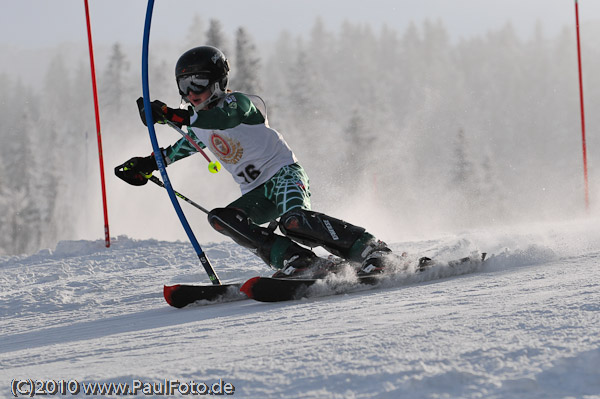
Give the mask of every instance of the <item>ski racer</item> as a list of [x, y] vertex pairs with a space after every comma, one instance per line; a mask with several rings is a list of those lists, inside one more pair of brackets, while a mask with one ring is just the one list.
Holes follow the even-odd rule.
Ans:
[[[180, 108], [174, 109], [157, 100], [151, 103], [154, 122], [162, 123], [169, 121], [179, 127], [186, 126], [189, 136], [202, 148], [208, 148], [219, 160], [240, 187], [242, 196], [226, 206], [211, 210], [207, 219], [214, 229], [257, 254], [265, 263], [278, 270], [275, 275], [279, 277], [300, 277], [323, 266], [323, 261], [310, 248], [321, 246], [334, 255], [358, 264], [359, 274], [365, 274], [382, 272], [391, 255], [391, 251], [385, 243], [377, 239], [363, 228], [311, 210], [309, 178], [281, 134], [268, 125], [266, 106], [261, 97], [228, 90], [229, 62], [219, 49], [209, 46], [200, 46], [187, 51], [176, 61], [175, 76], [182, 102]], [[144, 185], [153, 171], [158, 169], [154, 154], [144, 157], [134, 157], [115, 169], [115, 173], [131, 185]], [[184, 137], [161, 151], [167, 166], [199, 151]], [[142, 97], [137, 102], [142, 119], [146, 125]], [[283, 235], [273, 232], [277, 226]], [[260, 226], [270, 222], [269, 227]]]

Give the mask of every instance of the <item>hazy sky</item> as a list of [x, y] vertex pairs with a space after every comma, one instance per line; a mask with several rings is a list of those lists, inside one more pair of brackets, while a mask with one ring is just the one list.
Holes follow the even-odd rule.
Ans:
[[[412, 20], [419, 22], [426, 18], [443, 20], [445, 25], [455, 38], [483, 33], [491, 29], [497, 29], [510, 20], [520, 33], [526, 37], [530, 35], [537, 20], [541, 21], [546, 33], [553, 34], [566, 25], [574, 25], [574, 0], [356, 0], [262, 0], [244, 1], [156, 0], [154, 10], [151, 38], [155, 40], [169, 38], [176, 40], [185, 35], [194, 15], [199, 14], [206, 22], [211, 18], [217, 18], [226, 24], [226, 33], [232, 35], [237, 26], [245, 26], [258, 42], [276, 37], [283, 29], [295, 33], [304, 33], [312, 26], [317, 16], [321, 16], [331, 31], [336, 31], [342, 20], [369, 23], [378, 28], [384, 23], [400, 31]], [[0, 15], [0, 44], [10, 44], [20, 47], [48, 46], [58, 42], [85, 40], [84, 0], [1, 0], [3, 5]], [[143, 0], [89, 0], [94, 41], [103, 44], [141, 42], [147, 2]], [[592, 20], [600, 21], [600, 0], [579, 0], [581, 21]]]
[[[502, 28], [509, 20], [523, 39], [531, 37], [538, 21], [542, 24], [543, 32], [547, 37], [553, 37], [565, 26], [573, 30], [573, 44], [575, 45], [574, 27], [575, 23], [574, 0], [314, 0], [259, 0], [247, 1], [155, 0], [151, 34], [151, 56], [157, 51], [155, 46], [167, 42], [177, 48], [176, 41], [185, 41], [194, 16], [201, 16], [206, 30], [210, 19], [215, 18], [223, 23], [225, 34], [231, 39], [239, 26], [245, 27], [259, 47], [268, 50], [283, 31], [298, 35], [308, 33], [318, 16], [324, 21], [327, 30], [337, 34], [342, 21], [370, 24], [376, 34], [384, 24], [402, 34], [412, 20], [419, 25], [426, 19], [441, 20], [454, 40], [479, 35]], [[26, 80], [31, 84], [39, 83], [47, 60], [51, 59], [57, 44], [75, 45], [80, 51], [87, 48], [87, 30], [85, 20], [84, 0], [0, 0], [3, 7], [0, 16], [0, 72]], [[107, 60], [110, 47], [118, 42], [129, 51], [129, 60], [140, 59], [143, 33], [147, 4], [146, 0], [89, 0], [93, 38], [96, 51], [96, 66], [101, 70]], [[583, 40], [599, 42], [596, 37], [600, 23], [600, 0], [579, 0]], [[64, 55], [73, 56], [73, 51], [60, 52]], [[586, 28], [593, 30], [586, 36]], [[168, 57], [175, 58], [169, 51]]]

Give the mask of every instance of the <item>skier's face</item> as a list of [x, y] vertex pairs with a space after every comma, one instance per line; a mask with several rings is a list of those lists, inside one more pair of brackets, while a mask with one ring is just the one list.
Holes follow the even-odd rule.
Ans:
[[187, 97], [188, 101], [195, 107], [197, 106], [209, 98], [211, 93], [210, 89], [207, 89], [202, 92], [198, 93], [191, 91], [188, 92]]

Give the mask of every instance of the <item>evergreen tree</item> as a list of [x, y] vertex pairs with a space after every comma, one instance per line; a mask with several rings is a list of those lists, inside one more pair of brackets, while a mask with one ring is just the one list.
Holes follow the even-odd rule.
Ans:
[[[310, 56], [307, 60], [314, 75], [314, 80], [320, 82], [320, 97], [327, 99], [332, 97], [339, 89], [338, 85], [342, 84], [337, 78], [343, 78], [343, 73], [339, 73], [345, 69], [338, 69], [335, 67], [336, 51], [335, 52], [336, 40], [334, 35], [328, 32], [322, 19], [317, 18], [310, 32], [306, 48]], [[315, 99], [317, 102], [321, 99]]]
[[[8, 207], [9, 203], [7, 181], [8, 180], [4, 174], [0, 174], [0, 255], [4, 255], [8, 254], [9, 242], [10, 238], [9, 223], [9, 216]], [[5, 170], [2, 154], [0, 152], [0, 169]]]
[[298, 40], [297, 44], [298, 48], [295, 62], [291, 67], [290, 74], [287, 81], [288, 89], [288, 96], [285, 100], [290, 103], [288, 107], [293, 111], [290, 128], [301, 140], [306, 147], [315, 141], [315, 137], [318, 133], [315, 128], [315, 123], [318, 123], [322, 109], [319, 105], [321, 99], [317, 99], [318, 87], [318, 83], [314, 78], [313, 67], [309, 61], [308, 51], [306, 50], [302, 41]]
[[264, 87], [263, 94], [268, 101], [269, 109], [269, 117], [272, 121], [277, 123], [277, 128], [286, 131], [286, 127], [292, 111], [289, 107], [289, 100], [290, 96], [289, 87], [290, 70], [295, 60], [295, 52], [293, 44], [293, 39], [290, 33], [284, 31], [278, 36], [268, 61], [262, 70], [262, 74], [263, 82], [267, 82]]
[[[282, 32], [263, 65], [246, 29], [237, 30], [235, 51], [230, 55], [220, 21], [205, 23], [196, 15], [185, 39], [183, 51], [207, 43], [223, 50], [232, 64], [232, 88], [261, 94], [268, 103], [271, 123], [285, 135], [306, 168], [323, 164], [324, 158], [342, 166], [353, 175], [362, 174], [367, 161], [377, 159], [378, 185], [398, 204], [413, 201], [430, 211], [448, 196], [447, 203], [479, 215], [540, 214], [549, 200], [556, 209], [569, 209], [572, 204], [581, 202], [581, 149], [576, 54], [572, 29], [565, 29], [553, 38], [544, 37], [541, 24], [536, 25], [529, 40], [523, 40], [510, 24], [477, 37], [451, 41], [441, 23], [426, 21], [421, 25], [411, 24], [400, 34], [387, 26], [376, 36], [369, 27], [346, 22], [334, 32], [318, 18], [307, 37]], [[87, 167], [86, 148], [95, 156], [96, 142], [89, 65], [83, 62], [73, 65], [65, 62], [72, 57], [62, 49], [52, 56], [35, 88], [20, 85], [15, 77], [0, 72], [0, 88], [5, 106], [0, 111], [0, 170], [0, 230], [0, 251], [7, 253], [36, 250], [35, 246], [62, 239], [72, 224], [69, 218], [77, 190], [77, 182], [97, 173], [97, 157], [91, 156]], [[135, 106], [131, 100], [139, 96], [138, 78], [130, 79], [126, 53], [115, 43], [99, 83], [104, 130], [119, 116], [130, 118]], [[154, 96], [168, 102], [176, 95], [170, 58], [150, 60], [150, 75]], [[586, 104], [600, 103], [599, 74], [585, 74]], [[583, 42], [584, 73], [600, 68], [600, 53]], [[314, 176], [326, 185], [341, 181], [339, 168], [320, 168]], [[593, 151], [594, 135], [588, 134], [589, 166], [599, 162], [600, 151]], [[588, 132], [600, 123], [600, 112], [586, 113]], [[470, 149], [490, 148], [494, 151], [483, 155]], [[417, 195], [414, 190], [398, 189], [400, 185], [420, 188]], [[262, 88], [253, 82], [260, 73]], [[34, 224], [38, 231], [27, 230]]]
[[[0, 136], [2, 139], [2, 144], [0, 147], [0, 167], [2, 171], [0, 174], [0, 254], [11, 254], [12, 243], [11, 228], [10, 229], [11, 215], [10, 204], [12, 199], [10, 195], [14, 181], [10, 176], [11, 171], [8, 167], [12, 159], [16, 157], [11, 148], [13, 137], [16, 131], [16, 121], [11, 117], [5, 114], [4, 106], [0, 111]], [[21, 106], [21, 103], [16, 103], [16, 98], [14, 85], [11, 78], [4, 73], [0, 73], [0, 89], [4, 101], [12, 106]]]
[[227, 49], [227, 41], [226, 36], [223, 31], [222, 23], [216, 19], [210, 19], [209, 23], [209, 27], [206, 33], [206, 45], [212, 46], [217, 48], [221, 50], [227, 57], [229, 57]]
[[95, 120], [93, 100], [93, 95], [89, 63], [79, 62], [73, 75], [73, 79], [71, 85], [72, 89], [70, 94], [73, 106], [77, 107], [78, 111], [70, 116], [70, 125], [72, 125], [81, 132], [95, 127]]
[[407, 78], [403, 68], [406, 60], [402, 57], [401, 50], [401, 42], [397, 35], [396, 31], [384, 25], [381, 31], [376, 50], [376, 59], [381, 60], [385, 59], [388, 66], [387, 68], [382, 68], [379, 73], [379, 78], [381, 82], [385, 82], [380, 89], [380, 94], [376, 105], [380, 112], [385, 115], [402, 114], [405, 102], [392, 102], [388, 99], [394, 98], [398, 92], [404, 92]]
[[199, 14], [195, 14], [186, 34], [184, 47], [180, 50], [183, 52], [188, 50], [205, 44], [205, 24], [203, 20]]
[[509, 207], [507, 203], [508, 198], [506, 194], [506, 190], [501, 180], [498, 175], [493, 156], [490, 152], [485, 152], [481, 166], [482, 176], [481, 188], [482, 198], [481, 211], [482, 209], [481, 221], [486, 222], [506, 221], [513, 216], [509, 214]]
[[[19, 254], [33, 251], [39, 248], [45, 228], [40, 217], [43, 201], [35, 201], [44, 195], [37, 183], [40, 170], [35, 149], [40, 149], [32, 140], [33, 135], [39, 133], [31, 118], [36, 114], [31, 114], [27, 108], [23, 108], [16, 117], [20, 122], [14, 133], [6, 144], [13, 156], [5, 166], [4, 170], [11, 178], [5, 189], [6, 221], [8, 235], [4, 243], [6, 252], [13, 254]], [[24, 102], [35, 108], [33, 100], [25, 99]], [[17, 90], [21, 91], [25, 88], [17, 86]]]
[[374, 144], [374, 135], [371, 133], [364, 116], [357, 108], [351, 112], [350, 119], [348, 125], [344, 130], [346, 150], [343, 162], [344, 165], [345, 183], [350, 185], [360, 183], [362, 177], [366, 175], [374, 173], [374, 165], [372, 165], [372, 159], [369, 155]]
[[[343, 79], [336, 85], [336, 89], [350, 90], [347, 94], [352, 106], [361, 106], [364, 112], [372, 111], [371, 105], [377, 103], [378, 89], [383, 86], [380, 76], [382, 65], [378, 64], [376, 39], [369, 26], [355, 25], [345, 21], [341, 28], [338, 50], [336, 54], [336, 69], [329, 71], [328, 76], [336, 77]], [[310, 59], [315, 63], [322, 64], [322, 59]]]
[[236, 46], [234, 76], [236, 90], [250, 94], [258, 94], [261, 90], [259, 78], [260, 58], [258, 57], [256, 48], [249, 34], [245, 28], [241, 27], [236, 32]]
[[102, 81], [99, 82], [100, 100], [103, 107], [112, 117], [117, 116], [122, 114], [123, 105], [129, 100], [129, 93], [130, 89], [128, 75], [130, 65], [118, 42], [112, 46], [112, 50], [106, 70], [104, 72]]
[[152, 97], [166, 100], [173, 96], [174, 89], [176, 85], [173, 71], [169, 68], [167, 63], [164, 59], [160, 61], [152, 57], [149, 63], [149, 78], [152, 89]]
[[65, 109], [70, 109], [75, 105], [71, 95], [71, 86], [70, 73], [64, 61], [64, 55], [57, 52], [51, 60], [48, 68], [44, 76], [44, 85], [43, 89], [44, 101], [44, 107], [43, 112], [47, 115], [52, 116], [53, 119], [60, 119]]
[[467, 192], [474, 175], [474, 166], [472, 161], [471, 161], [468, 149], [468, 145], [464, 130], [460, 129], [457, 134], [454, 151], [454, 157], [455, 163], [451, 183], [456, 187]]
[[484, 198], [482, 187], [482, 178], [492, 178], [490, 164], [483, 165], [488, 168], [488, 176], [482, 176], [482, 169], [476, 165], [482, 166], [482, 164], [475, 162], [470, 144], [465, 135], [464, 129], [460, 129], [456, 137], [454, 152], [454, 167], [452, 171], [451, 186], [451, 192], [455, 192], [455, 197], [452, 199], [453, 205], [456, 209], [461, 209], [462, 212], [457, 213], [461, 220], [455, 222], [469, 225], [480, 223], [489, 216], [489, 205], [493, 200], [487, 192]]

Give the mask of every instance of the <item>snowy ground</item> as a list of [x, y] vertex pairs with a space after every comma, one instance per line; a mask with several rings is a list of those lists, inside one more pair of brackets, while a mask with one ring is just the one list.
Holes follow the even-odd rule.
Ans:
[[[395, 243], [392, 248], [449, 260], [478, 249], [494, 254], [483, 267], [459, 276], [442, 277], [434, 275], [394, 282], [392, 287], [276, 304], [257, 303], [249, 300], [174, 310], [162, 300], [162, 285], [179, 282], [207, 283], [206, 277], [188, 242], [138, 241], [119, 236], [107, 250], [101, 241], [70, 241], [28, 257], [0, 258], [0, 382], [0, 397], [13, 397], [12, 389], [27, 393], [31, 382], [18, 381], [55, 380], [44, 387], [66, 393], [76, 379], [82, 397], [87, 383], [123, 383], [140, 385], [137, 396], [144, 396], [142, 388], [159, 390], [166, 380], [178, 397], [195, 381], [194, 392], [210, 388], [227, 391], [238, 398], [600, 398], [600, 224], [596, 221], [469, 232], [442, 236], [426, 241]], [[235, 281], [270, 272], [248, 252], [229, 243], [205, 244], [205, 249], [223, 281]]]

